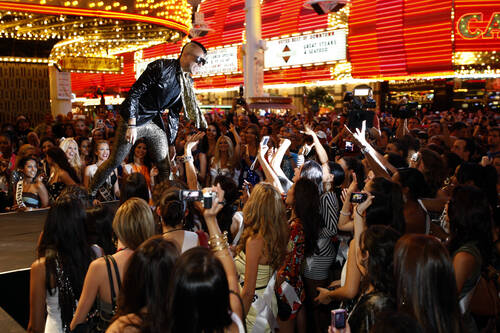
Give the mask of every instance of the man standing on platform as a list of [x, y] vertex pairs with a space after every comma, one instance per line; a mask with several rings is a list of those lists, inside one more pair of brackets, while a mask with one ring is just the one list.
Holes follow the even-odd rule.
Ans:
[[[199, 42], [191, 41], [184, 46], [178, 59], [159, 59], [149, 64], [146, 69], [130, 89], [129, 94], [120, 107], [121, 119], [117, 127], [114, 145], [111, 155], [98, 169], [92, 179], [89, 189], [91, 196], [95, 197], [99, 188], [126, 157], [135, 141], [139, 138], [145, 138], [150, 155], [159, 170], [159, 181], [168, 179], [170, 171], [169, 146], [174, 144], [177, 134], [179, 122], [179, 113], [183, 107], [186, 119], [194, 122], [197, 128], [207, 128], [206, 121], [197, 103], [195, 95], [191, 73], [206, 63], [206, 48]], [[168, 125], [166, 129], [162, 119], [162, 113], [168, 108]]]

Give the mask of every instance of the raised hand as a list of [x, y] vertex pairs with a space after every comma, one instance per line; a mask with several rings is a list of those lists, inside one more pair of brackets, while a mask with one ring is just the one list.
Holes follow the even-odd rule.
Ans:
[[215, 192], [216, 195], [212, 198], [212, 206], [209, 208], [205, 208], [203, 211], [203, 215], [207, 220], [206, 222], [208, 223], [208, 218], [212, 217], [216, 217], [216, 216], [222, 209], [224, 205], [224, 192], [220, 186], [220, 184], [215, 185], [210, 188], [203, 189], [203, 193], [210, 192]]
[[205, 134], [204, 132], [198, 132], [197, 134], [191, 135], [186, 138], [185, 147], [185, 153], [191, 154], [192, 149]]

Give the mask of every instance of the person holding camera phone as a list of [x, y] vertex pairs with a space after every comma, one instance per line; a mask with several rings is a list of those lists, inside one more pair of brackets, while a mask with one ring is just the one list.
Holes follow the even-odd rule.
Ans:
[[[91, 195], [95, 196], [97, 190], [112, 172], [123, 161], [138, 138], [145, 138], [150, 149], [151, 156], [159, 171], [159, 181], [169, 178], [170, 172], [169, 145], [173, 145], [175, 141], [179, 124], [179, 115], [182, 109], [186, 118], [195, 122], [195, 127], [207, 128], [206, 121], [196, 101], [191, 74], [207, 62], [205, 58], [207, 52], [204, 46], [199, 42], [191, 41], [184, 46], [178, 59], [160, 59], [150, 63], [146, 69], [130, 89], [129, 94], [120, 107], [121, 120], [117, 127], [114, 145], [111, 155], [98, 169], [92, 180], [89, 191]], [[168, 108], [168, 128], [166, 128], [161, 115]]]

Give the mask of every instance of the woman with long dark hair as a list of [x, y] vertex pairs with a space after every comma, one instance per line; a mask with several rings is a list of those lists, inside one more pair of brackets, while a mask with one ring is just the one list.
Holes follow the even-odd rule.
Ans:
[[151, 192], [152, 184], [152, 165], [151, 160], [148, 154], [148, 149], [145, 138], [142, 138], [137, 140], [133, 147], [131, 148], [130, 153], [128, 157], [128, 164], [125, 165], [124, 168], [125, 173], [129, 175], [133, 173], [141, 173], [145, 178], [149, 189]]
[[66, 333], [70, 333], [70, 323], [83, 287], [84, 278], [91, 260], [91, 250], [87, 241], [85, 229], [85, 211], [81, 203], [66, 197], [62, 197], [53, 204], [48, 213], [41, 236], [37, 250], [38, 259], [31, 265], [30, 284], [30, 318], [27, 332]]
[[48, 180], [47, 187], [51, 201], [55, 201], [61, 192], [66, 186], [78, 184], [79, 180], [78, 176], [74, 168], [70, 164], [64, 152], [61, 148], [57, 147], [51, 147], [47, 152], [46, 160], [49, 165], [51, 174]]
[[143, 174], [135, 172], [126, 176], [120, 187], [120, 204], [122, 204], [129, 199], [133, 197], [137, 197], [149, 202], [150, 198], [150, 193], [148, 187], [147, 182]]
[[169, 302], [167, 310], [168, 314], [164, 332], [182, 332], [191, 333], [204, 332], [208, 333], [219, 332], [246, 332], [242, 321], [243, 313], [242, 302], [238, 293], [239, 287], [235, 264], [230, 253], [228, 240], [226, 235], [222, 234], [218, 226], [216, 216], [222, 207], [219, 203], [223, 201], [224, 191], [218, 186], [214, 189], [217, 195], [213, 199], [212, 207], [204, 210], [204, 216], [210, 236], [209, 245], [211, 250], [200, 247], [193, 248], [184, 253], [176, 263], [174, 277], [171, 281], [167, 298]]
[[388, 226], [374, 225], [365, 230], [360, 237], [359, 249], [356, 254], [356, 262], [362, 276], [361, 285], [361, 293], [354, 307], [350, 313], [348, 319], [352, 332], [368, 332], [380, 313], [396, 309], [395, 300], [395, 286], [393, 274], [391, 274], [393, 267], [393, 258], [394, 248], [400, 234], [392, 228]]
[[404, 211], [406, 231], [409, 233], [422, 233], [429, 234], [431, 227], [431, 218], [427, 210], [422, 201], [423, 198], [430, 198], [431, 193], [424, 176], [420, 171], [414, 168], [401, 168], [392, 176], [392, 180], [400, 185], [402, 189], [404, 198]]
[[130, 258], [134, 250], [143, 242], [152, 236], [156, 234], [155, 223], [151, 209], [145, 201], [139, 198], [131, 198], [121, 205], [118, 209], [113, 220], [113, 230], [118, 239], [117, 252], [111, 256], [107, 256], [97, 259], [92, 262], [86, 275], [82, 293], [73, 319], [71, 322], [71, 328], [75, 329], [78, 324], [85, 322], [86, 318], [94, 303], [98, 304], [99, 316], [101, 319], [100, 325], [106, 327], [113, 316], [116, 309], [116, 295], [119, 295], [121, 289], [121, 282], [128, 267]]
[[394, 274], [397, 288], [396, 297], [398, 310], [412, 315], [421, 325], [425, 332], [446, 333], [454, 333], [463, 332], [461, 327], [455, 276], [452, 263], [447, 250], [437, 239], [431, 236], [415, 234], [407, 234], [398, 240], [394, 252]]
[[[286, 203], [292, 207], [292, 214], [289, 223], [290, 234], [288, 247], [289, 251], [286, 256], [285, 261], [277, 273], [276, 284], [275, 288], [280, 298], [279, 317], [279, 322], [280, 332], [295, 332], [295, 318], [297, 318], [297, 327], [299, 332], [306, 332], [306, 323], [304, 307], [302, 305], [306, 298], [304, 284], [301, 276], [302, 268], [302, 264], [305, 258], [310, 256], [317, 251], [318, 247], [317, 241], [322, 220], [319, 210], [320, 197], [317, 185], [312, 181], [306, 178], [300, 178], [287, 193]], [[285, 289], [291, 287], [295, 293], [295, 299], [288, 299], [285, 295]]]
[[206, 133], [201, 140], [199, 146], [199, 153], [197, 157], [199, 164], [199, 171], [198, 178], [201, 184], [206, 184], [206, 177], [210, 166], [210, 162], [215, 153], [216, 144], [221, 134], [219, 127], [214, 123], [212, 123], [207, 126]]
[[22, 210], [30, 210], [33, 208], [43, 208], [48, 206], [49, 202], [49, 198], [47, 190], [45, 186], [37, 176], [38, 166], [38, 162], [34, 156], [28, 156], [23, 158], [19, 161], [17, 166], [20, 171], [21, 169], [22, 177], [14, 186], [14, 208]]
[[241, 211], [237, 211], [235, 201], [239, 199], [240, 195], [236, 182], [231, 177], [220, 175], [215, 178], [215, 183], [220, 185], [224, 192], [224, 205], [221, 211], [217, 215], [217, 220], [222, 231], [228, 231], [228, 241], [234, 245], [238, 244], [239, 237], [243, 231], [243, 216]]
[[131, 332], [146, 333], [163, 332], [166, 321], [168, 302], [167, 293], [173, 274], [174, 266], [179, 254], [177, 247], [173, 242], [164, 239], [160, 236], [156, 236], [147, 240], [138, 247], [131, 256], [129, 266], [124, 276], [122, 291], [118, 299], [118, 306], [115, 320], [108, 329], [108, 333]]
[[488, 265], [491, 259], [493, 246], [492, 225], [492, 213], [485, 193], [480, 189], [474, 186], [464, 185], [459, 185], [454, 189], [447, 207], [447, 216], [450, 228], [451, 240], [449, 247], [452, 257], [460, 303], [462, 313], [468, 312], [471, 298], [467, 294], [473, 294], [482, 272]]
[[[405, 222], [403, 210], [404, 203], [400, 185], [381, 177], [377, 177], [366, 182], [364, 191], [368, 196], [366, 200], [358, 204], [351, 205], [349, 197], [345, 198], [343, 208], [341, 212], [342, 215], [354, 215], [353, 224], [354, 239], [349, 243], [348, 257], [345, 266], [345, 278], [341, 279], [341, 287], [331, 291], [325, 288], [318, 288], [319, 294], [316, 298], [317, 301], [324, 304], [328, 304], [334, 299], [353, 299], [358, 293], [360, 289], [361, 276], [361, 272], [356, 263], [355, 257], [359, 247], [359, 239], [363, 231], [373, 225], [384, 225], [389, 226], [401, 234], [405, 233]], [[354, 178], [350, 188], [355, 186], [356, 178]], [[347, 209], [350, 209], [352, 205], [352, 213], [343, 211]]]

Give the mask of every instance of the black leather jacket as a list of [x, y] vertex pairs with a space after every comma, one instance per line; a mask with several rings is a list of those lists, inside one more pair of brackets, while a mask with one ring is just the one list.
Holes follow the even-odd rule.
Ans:
[[[142, 125], [152, 120], [156, 124], [167, 133], [168, 140], [171, 145], [174, 143], [177, 135], [179, 120], [179, 114], [183, 106], [180, 94], [181, 90], [178, 76], [181, 71], [180, 63], [178, 59], [159, 59], [149, 64], [146, 69], [130, 89], [129, 94], [120, 107], [120, 114], [125, 121], [131, 118], [136, 118], [136, 125]], [[168, 130], [166, 129], [161, 116], [165, 109], [169, 109], [168, 120]]]

